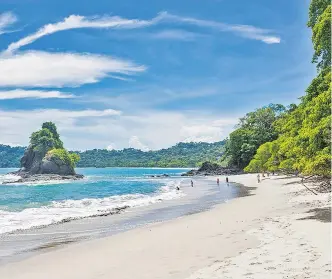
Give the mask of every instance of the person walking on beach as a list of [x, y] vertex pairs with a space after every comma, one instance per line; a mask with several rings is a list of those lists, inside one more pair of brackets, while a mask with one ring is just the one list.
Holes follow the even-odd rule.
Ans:
[[219, 178], [217, 178], [217, 183], [219, 186]]
[[260, 174], [257, 174], [257, 180], [259, 184], [260, 182]]
[[193, 187], [193, 181], [191, 179], [191, 187]]

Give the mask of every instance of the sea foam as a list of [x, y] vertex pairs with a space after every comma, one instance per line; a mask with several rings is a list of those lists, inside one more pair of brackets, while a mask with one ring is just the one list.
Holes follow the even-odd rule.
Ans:
[[0, 185], [4, 183], [12, 183], [18, 181], [21, 177], [16, 175], [10, 174], [6, 174], [4, 175], [0, 175]]
[[47, 226], [53, 224], [55, 224], [83, 218], [102, 216], [118, 213], [127, 208], [132, 208], [146, 206], [167, 200], [179, 198], [185, 195], [182, 191], [177, 191], [176, 188], [179, 185], [180, 181], [175, 181], [168, 181], [167, 185], [161, 187], [158, 192], [151, 195], [139, 194], [118, 195], [101, 198], [88, 198], [77, 200], [52, 201], [49, 205], [35, 208], [28, 208], [18, 212], [0, 210], [0, 234], [9, 233], [15, 231]]

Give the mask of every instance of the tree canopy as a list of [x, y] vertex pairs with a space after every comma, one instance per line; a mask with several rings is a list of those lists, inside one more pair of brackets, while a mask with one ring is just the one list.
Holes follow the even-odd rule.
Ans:
[[260, 145], [266, 142], [276, 139], [278, 134], [273, 124], [278, 117], [287, 109], [283, 106], [278, 104], [270, 104], [270, 105], [248, 113], [242, 118], [241, 117], [236, 130], [231, 133], [226, 145], [225, 159], [228, 156], [229, 164], [240, 168], [244, 168], [250, 162]]
[[40, 152], [43, 158], [45, 156], [57, 158], [74, 168], [76, 163], [79, 161], [79, 155], [74, 153], [70, 153], [63, 147], [63, 143], [60, 139], [60, 135], [57, 131], [57, 128], [55, 124], [51, 122], [46, 122], [42, 124], [42, 129], [32, 133], [30, 140], [30, 146], [36, 151]]
[[317, 69], [321, 70], [327, 67], [330, 67], [331, 59], [331, 1], [327, 0], [312, 0], [309, 9], [309, 16], [308, 25], [312, 30], [312, 39], [314, 51], [313, 60], [312, 58], [313, 63], [317, 63]]
[[36, 150], [38, 150], [45, 153], [51, 149], [54, 148], [63, 148], [63, 144], [57, 131], [57, 129], [54, 123], [50, 122], [46, 122], [42, 124], [42, 129], [32, 133], [30, 137], [30, 143], [32, 147]]
[[[204, 161], [218, 162], [224, 153], [225, 140], [220, 142], [210, 143], [200, 142], [202, 143], [179, 143], [169, 148], [153, 151], [146, 152], [132, 148], [128, 148], [121, 150], [113, 150], [109, 151], [105, 149], [96, 149], [79, 152], [68, 152], [71, 156], [70, 160], [76, 161], [78, 167], [199, 167]], [[0, 167], [19, 167], [19, 160], [22, 156], [24, 152], [25, 147], [18, 147], [2, 146], [0, 143]], [[68, 162], [68, 156], [58, 149], [52, 149], [48, 152], [53, 156], [57, 156]], [[78, 156], [80, 157], [80, 161], [77, 162]]]
[[20, 160], [21, 158], [24, 153], [25, 147], [17, 146], [18, 147], [13, 147], [8, 145], [4, 145], [0, 144], [0, 168], [15, 168], [20, 166]]
[[197, 143], [192, 142], [188, 143], [179, 143], [169, 148], [153, 151], [148, 151], [146, 152], [132, 148], [128, 148], [121, 150], [113, 150], [109, 151], [105, 149], [95, 149], [82, 152], [77, 152], [80, 156], [81, 159], [77, 165], [80, 167], [198, 167], [205, 161], [217, 162], [222, 156], [224, 152], [224, 147], [225, 141], [220, 141], [222, 142], [208, 143], [203, 142]]
[[312, 30], [313, 34], [312, 38], [314, 50], [313, 63], [317, 64], [318, 75], [311, 83], [306, 91], [306, 95], [302, 97], [299, 105], [290, 110], [275, 121], [273, 125], [278, 135], [277, 139], [268, 142], [259, 147], [253, 159], [245, 170], [253, 172], [270, 170], [297, 171], [309, 175], [313, 175], [331, 176], [331, 5], [330, 1], [320, 0], [312, 0], [309, 11], [309, 18], [308, 25]]

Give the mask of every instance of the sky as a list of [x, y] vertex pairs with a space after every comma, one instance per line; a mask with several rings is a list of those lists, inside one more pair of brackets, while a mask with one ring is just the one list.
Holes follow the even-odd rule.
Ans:
[[83, 150], [96, 148], [119, 149], [131, 147], [143, 150], [154, 150], [171, 146], [179, 142], [213, 142], [225, 139], [234, 128], [239, 118], [248, 112], [271, 103], [280, 103], [286, 105], [297, 102], [316, 73], [315, 66], [311, 64], [312, 50], [310, 30], [306, 26], [309, 0], [280, 0], [276, 1], [256, 0], [247, 1], [233, 0], [144, 0], [100, 1], [80, 0], [0, 0], [0, 144], [27, 146], [31, 132], [38, 130], [43, 122], [52, 121], [56, 124], [66, 148], [73, 150]]

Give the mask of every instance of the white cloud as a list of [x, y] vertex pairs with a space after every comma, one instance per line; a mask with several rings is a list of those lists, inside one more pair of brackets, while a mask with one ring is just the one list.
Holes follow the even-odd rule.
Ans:
[[91, 54], [61, 53], [51, 53], [39, 51], [31, 51], [8, 56], [4, 55], [0, 56], [0, 86], [15, 86], [48, 87], [79, 86], [79, 85], [97, 82], [103, 78], [110, 76], [115, 77], [123, 75], [131, 75], [136, 73], [145, 71], [146, 67], [136, 65], [132, 62], [106, 56]]
[[112, 144], [110, 144], [105, 148], [109, 151], [111, 151], [116, 149], [114, 146], [113, 142]]
[[144, 27], [151, 25], [158, 21], [160, 17], [157, 17], [149, 21], [145, 20], [129, 19], [122, 18], [117, 16], [109, 17], [108, 16], [102, 17], [98, 17], [90, 18], [78, 15], [71, 15], [63, 20], [63, 21], [52, 24], [48, 24], [42, 27], [36, 32], [21, 39], [20, 40], [9, 45], [6, 51], [7, 53], [11, 53], [26, 45], [30, 44], [42, 37], [58, 32], [72, 29], [85, 28], [119, 28], [130, 29]]
[[184, 138], [183, 142], [215, 142], [216, 140], [217, 139], [221, 139], [222, 137], [223, 132], [221, 128], [219, 127], [210, 126], [204, 125], [193, 125], [191, 126], [183, 126], [181, 130], [181, 134], [182, 138]]
[[225, 129], [232, 127], [237, 123], [237, 119], [226, 118], [224, 119], [219, 119], [215, 120], [208, 124], [195, 124], [187, 126], [187, 125], [183, 126], [181, 130], [181, 136], [184, 142], [214, 142], [222, 139], [225, 134]]
[[158, 32], [154, 34], [152, 34], [152, 38], [159, 39], [173, 40], [192, 41], [196, 39], [200, 36], [203, 36], [200, 34], [183, 30], [175, 29], [167, 29]]
[[8, 30], [7, 31], [8, 26], [12, 25], [13, 23], [17, 22], [18, 19], [17, 18], [12, 12], [6, 12], [1, 14], [0, 15], [0, 34], [5, 34], [3, 33], [12, 32]]
[[[58, 32], [72, 29], [85, 28], [106, 28], [129, 29], [148, 27], [163, 22], [179, 22], [190, 25], [216, 29], [223, 32], [232, 32], [238, 34], [243, 37], [261, 41], [268, 44], [280, 43], [280, 37], [271, 34], [271, 30], [264, 29], [249, 25], [230, 24], [214, 21], [203, 20], [194, 18], [177, 16], [166, 12], [162, 12], [157, 16], [149, 20], [127, 19], [116, 16], [111, 17], [107, 16], [90, 18], [78, 15], [71, 15], [62, 21], [44, 26], [34, 33], [23, 38], [16, 42], [10, 44], [4, 53], [10, 54], [22, 47], [28, 45], [45, 36]], [[178, 39], [183, 38], [179, 32], [174, 32], [166, 31], [160, 34], [160, 38]], [[188, 34], [184, 35], [188, 37]]]
[[[95, 139], [90, 142], [95, 142], [98, 148], [98, 138], [94, 135], [89, 133], [91, 132], [86, 126], [82, 126], [82, 122], [91, 122], [91, 127], [94, 127], [94, 120], [98, 119], [103, 122], [105, 126], [103, 127], [104, 133], [108, 133], [107, 122], [111, 121], [112, 119], [120, 116], [122, 112], [113, 109], [99, 110], [75, 110], [47, 109], [37, 109], [35, 110], [22, 110], [8, 111], [0, 110], [0, 142], [5, 142], [17, 145], [27, 145], [31, 133], [39, 129], [44, 121], [50, 121], [55, 122], [64, 138], [68, 137], [72, 139], [69, 148], [77, 150], [82, 149], [80, 143], [84, 142], [84, 138], [91, 136]], [[81, 131], [82, 130], [83, 134], [77, 134], [77, 131]]]
[[249, 25], [229, 24], [224, 23], [215, 21], [203, 20], [194, 18], [186, 17], [182, 17], [164, 12], [159, 16], [165, 20], [185, 23], [191, 25], [213, 29], [224, 32], [232, 32], [246, 38], [257, 40], [261, 41], [268, 44], [280, 43], [280, 37], [272, 34], [271, 30], [264, 29]]
[[25, 119], [28, 121], [33, 121], [40, 120], [41, 122], [44, 117], [48, 121], [64, 121], [84, 117], [93, 117], [118, 116], [122, 114], [122, 112], [117, 110], [112, 109], [100, 110], [92, 110], [88, 109], [84, 110], [72, 110], [50, 109], [37, 109], [33, 110], [24, 110], [6, 111], [0, 110], [0, 120], [11, 119], [21, 120]]
[[75, 96], [71, 94], [64, 93], [59, 91], [52, 91], [34, 90], [30, 90], [14, 89], [16, 90], [11, 90], [1, 91], [0, 89], [0, 100], [19, 99], [28, 98], [39, 99], [58, 98], [62, 99], [71, 98], [75, 98]]
[[89, 117], [96, 117], [113, 116], [117, 116], [122, 114], [122, 112], [117, 110], [110, 109], [102, 110], [89, 110], [71, 111], [67, 111], [54, 109], [52, 110], [44, 110], [46, 111], [40, 110], [44, 113], [45, 112], [50, 113], [51, 116], [53, 113], [57, 114], [57, 113], [61, 114], [61, 118], [66, 117], [70, 118]]
[[132, 136], [129, 140], [128, 145], [129, 143], [129, 147], [137, 149], [144, 151], [149, 151], [149, 150], [148, 146], [144, 145], [137, 136]]
[[110, 110], [101, 111], [95, 110], [70, 111], [49, 109], [51, 110], [38, 110], [0, 111], [0, 142], [9, 142], [15, 144], [24, 145], [28, 144], [29, 136], [32, 132], [40, 128], [41, 124], [46, 121], [52, 121], [56, 123], [62, 138], [67, 148], [76, 150], [80, 150], [98, 148], [104, 148], [110, 145], [114, 148], [119, 149], [126, 148], [129, 146], [146, 150], [148, 149], [153, 150], [168, 147], [182, 141], [219, 141], [225, 138], [232, 129], [237, 121], [237, 117], [223, 117], [219, 115], [204, 115], [198, 111], [188, 112], [156, 111], [150, 111], [144, 110], [133, 115], [129, 115], [118, 111]]

